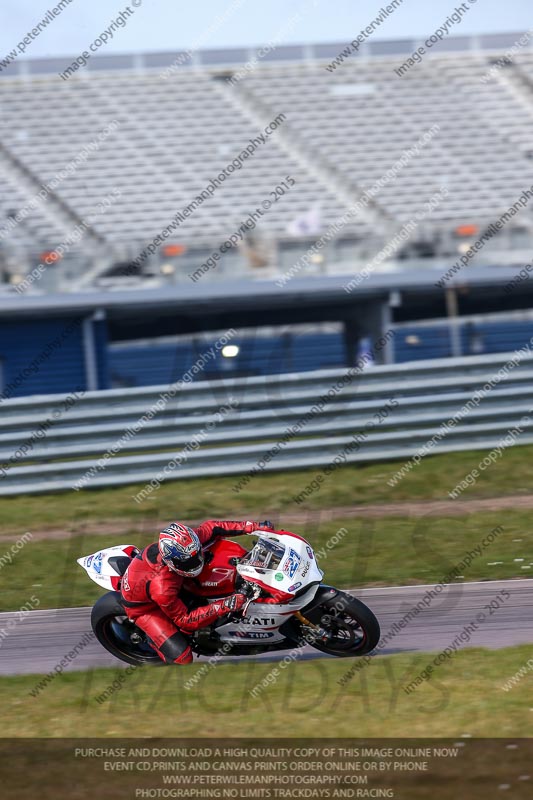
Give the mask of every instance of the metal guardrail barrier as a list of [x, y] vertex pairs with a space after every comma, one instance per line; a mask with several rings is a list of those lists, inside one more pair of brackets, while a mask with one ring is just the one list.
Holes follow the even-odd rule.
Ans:
[[[149, 482], [176, 457], [182, 461], [165, 479], [249, 473], [277, 443], [283, 442], [278, 452], [259, 469], [267, 471], [326, 466], [361, 432], [359, 449], [346, 455], [346, 463], [407, 459], [435, 435], [442, 423], [451, 418], [516, 355], [511, 353], [370, 367], [362, 372], [338, 369], [286, 375], [197, 382], [183, 386], [148, 422], [141, 419], [169, 389], [168, 385], [85, 393], [72, 407], [54, 418], [54, 411], [66, 399], [64, 395], [38, 396], [0, 402], [0, 496], [74, 489], [75, 485], [92, 488]], [[527, 355], [507, 370], [505, 378], [484, 392], [484, 398], [437, 442], [431, 453], [492, 448], [514, 427], [521, 423], [520, 443], [533, 443], [533, 420], [522, 422], [533, 405], [533, 355]], [[395, 403], [369, 431], [368, 424], [392, 397]], [[309, 417], [310, 410], [330, 391], [329, 400]], [[331, 391], [348, 374], [351, 378], [339, 391]]]

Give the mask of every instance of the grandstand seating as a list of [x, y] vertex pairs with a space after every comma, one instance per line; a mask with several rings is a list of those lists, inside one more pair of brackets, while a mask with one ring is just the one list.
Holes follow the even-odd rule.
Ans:
[[[56, 78], [43, 78], [28, 83], [1, 81], [0, 93], [3, 109], [0, 129], [8, 148], [31, 169], [38, 180], [46, 183], [115, 118], [120, 124], [114, 135], [108, 136], [74, 174], [58, 186], [58, 195], [83, 218], [95, 211], [100, 200], [118, 186], [123, 196], [95, 221], [95, 228], [111, 242], [151, 240], [184, 207], [263, 130], [222, 100], [209, 74], [186, 74], [163, 82], [157, 75], [135, 75], [118, 73], [93, 77], [90, 81], [76, 80], [58, 86]], [[274, 134], [262, 148], [216, 190], [212, 200], [199, 206], [180, 227], [174, 238], [191, 241], [225, 239], [289, 173], [297, 177], [287, 208], [281, 198], [264, 217], [264, 229], [283, 233], [291, 216], [305, 213], [317, 198], [315, 180], [304, 172], [278, 147]], [[328, 222], [344, 212], [335, 195], [321, 190]], [[54, 125], [50, 126], [50, 108], [54, 115]], [[27, 132], [23, 138], [16, 135], [21, 129]]]
[[[377, 196], [377, 217], [395, 224], [411, 218], [440, 186], [447, 185], [450, 195], [433, 213], [435, 222], [490, 220], [502, 213], [533, 180], [533, 164], [529, 157], [533, 96], [520, 76], [533, 76], [533, 55], [516, 55], [516, 67], [502, 69], [490, 82], [481, 80], [497, 54], [480, 51], [431, 56], [400, 78], [394, 72], [402, 56], [352, 58], [330, 72], [322, 60], [280, 64], [264, 63], [232, 87], [222, 83], [232, 71], [215, 66], [178, 70], [164, 80], [158, 69], [85, 71], [63, 83], [55, 74], [0, 78], [0, 133], [5, 150], [0, 159], [0, 178], [8, 188], [0, 205], [1, 226], [11, 208], [24, 206], [31, 179], [37, 191], [97, 136], [114, 119], [120, 124], [73, 174], [61, 182], [56, 191], [64, 206], [81, 219], [95, 212], [98, 202], [117, 187], [123, 195], [93, 222], [97, 232], [110, 243], [148, 242], [257, 135], [268, 122], [283, 111], [287, 121], [233, 174], [181, 225], [174, 239], [190, 243], [222, 241], [266, 198], [275, 185], [291, 174], [297, 185], [264, 214], [259, 226], [263, 234], [281, 236], [320, 200], [322, 231], [347, 210], [347, 193], [354, 201], [435, 123], [442, 130]], [[65, 226], [40, 207], [6, 240], [16, 243], [31, 233], [42, 245], [55, 245]], [[368, 234], [370, 222], [361, 217], [343, 230], [347, 236]], [[17, 160], [27, 171], [23, 193], [14, 181]], [[325, 165], [330, 177], [317, 175], [313, 168], [318, 163]]]
[[[369, 188], [431, 125], [439, 125], [440, 131], [400, 173], [398, 177], [380, 190], [378, 201], [383, 210], [399, 220], [409, 220], [441, 185], [446, 185], [451, 195], [434, 212], [433, 219], [469, 219], [497, 215], [516, 200], [533, 176], [533, 165], [525, 159], [523, 150], [530, 137], [531, 113], [502, 85], [495, 81], [483, 84], [480, 80], [488, 68], [488, 61], [463, 54], [459, 56], [429, 59], [401, 78], [392, 71], [399, 59], [346, 62], [331, 74], [322, 67], [293, 67], [288, 81], [285, 66], [256, 72], [243, 82], [244, 86], [271, 109], [289, 107], [291, 123], [304, 137], [311, 152], [321, 153], [333, 167], [346, 169], [355, 187]], [[335, 87], [348, 85], [361, 88], [353, 97], [334, 92]]]
[[28, 209], [28, 214], [19, 223], [13, 218], [33, 200], [35, 192], [23, 187], [6, 164], [0, 161], [0, 184], [2, 188], [0, 195], [0, 241], [5, 240], [9, 242], [11, 246], [26, 248], [32, 241], [57, 244], [61, 241], [63, 230], [47, 207], [46, 203], [41, 203], [33, 209]]

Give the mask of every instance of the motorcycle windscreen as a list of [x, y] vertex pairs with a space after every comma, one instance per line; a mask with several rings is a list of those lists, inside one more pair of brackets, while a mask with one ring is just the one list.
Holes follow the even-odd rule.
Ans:
[[269, 571], [274, 571], [278, 569], [285, 552], [285, 547], [273, 541], [266, 539], [259, 539], [251, 551], [240, 561], [240, 565], [254, 567], [259, 574], [265, 574]]
[[300, 537], [285, 532], [262, 535], [253, 549], [240, 562], [237, 566], [237, 570], [244, 579], [256, 583], [264, 589], [287, 595], [293, 594], [309, 583], [316, 583], [320, 581], [323, 573], [317, 568], [312, 549], [308, 543]]

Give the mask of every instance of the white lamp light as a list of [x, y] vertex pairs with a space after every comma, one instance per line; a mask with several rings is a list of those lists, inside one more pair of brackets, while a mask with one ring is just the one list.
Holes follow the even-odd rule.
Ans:
[[223, 357], [228, 358], [233, 358], [237, 356], [240, 350], [240, 348], [236, 345], [227, 345], [223, 347], [221, 352]]

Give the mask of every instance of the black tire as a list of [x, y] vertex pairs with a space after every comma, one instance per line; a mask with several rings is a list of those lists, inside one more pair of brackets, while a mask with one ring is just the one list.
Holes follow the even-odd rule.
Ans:
[[[130, 664], [139, 665], [153, 664], [162, 665], [162, 660], [146, 641], [144, 634], [127, 617], [120, 601], [120, 593], [115, 591], [106, 594], [99, 599], [94, 606], [91, 613], [91, 625], [96, 638], [105, 649], [117, 658]], [[130, 638], [132, 634], [140, 634], [143, 639], [142, 643], [133, 642]]]
[[354, 657], [369, 654], [377, 645], [380, 638], [380, 627], [377, 619], [371, 610], [361, 601], [344, 592], [339, 592], [334, 598], [326, 600], [308, 612], [304, 612], [304, 616], [312, 622], [319, 625], [332, 634], [332, 639], [326, 643], [315, 642], [312, 646], [325, 653], [339, 657]]

